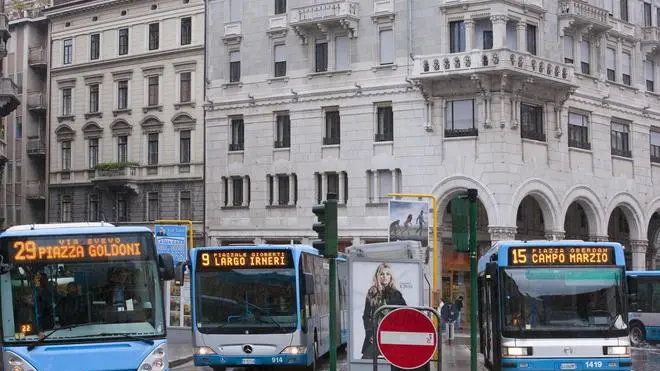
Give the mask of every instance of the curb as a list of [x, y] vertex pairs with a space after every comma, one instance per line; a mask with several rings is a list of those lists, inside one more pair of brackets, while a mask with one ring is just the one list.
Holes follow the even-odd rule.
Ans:
[[191, 356], [187, 356], [189, 357], [180, 358], [169, 362], [169, 368], [174, 368], [180, 366], [189, 362], [192, 361], [193, 357]]

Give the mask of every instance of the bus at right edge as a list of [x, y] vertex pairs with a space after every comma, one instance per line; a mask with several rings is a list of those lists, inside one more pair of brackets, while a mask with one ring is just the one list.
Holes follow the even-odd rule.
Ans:
[[629, 320], [630, 338], [631, 345], [636, 347], [646, 343], [660, 343], [660, 271], [627, 271], [626, 273], [628, 292]]

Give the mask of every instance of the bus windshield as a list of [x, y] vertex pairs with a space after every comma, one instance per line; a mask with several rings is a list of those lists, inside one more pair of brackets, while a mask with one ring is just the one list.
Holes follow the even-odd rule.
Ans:
[[502, 298], [504, 311], [502, 318], [505, 332], [523, 337], [548, 336], [559, 333], [572, 333], [568, 336], [578, 336], [584, 334], [594, 335], [593, 330], [609, 336], [625, 336], [627, 317], [624, 304], [623, 281], [624, 271], [620, 268], [511, 268], [503, 270], [502, 276], [503, 294]]
[[99, 339], [125, 338], [129, 336], [150, 337], [164, 335], [165, 328], [163, 315], [162, 294], [154, 252], [153, 237], [147, 233], [106, 235], [44, 236], [4, 239], [1, 244], [3, 258], [11, 264], [10, 272], [0, 276], [1, 304], [3, 339], [5, 343], [30, 343], [45, 336], [43, 342], [91, 341]]
[[294, 268], [275, 268], [271, 269], [257, 268], [245, 269], [215, 270], [210, 271], [196, 272], [194, 295], [197, 327], [201, 333], [226, 334], [249, 333], [253, 334], [294, 332], [297, 326], [296, 283], [296, 274]]

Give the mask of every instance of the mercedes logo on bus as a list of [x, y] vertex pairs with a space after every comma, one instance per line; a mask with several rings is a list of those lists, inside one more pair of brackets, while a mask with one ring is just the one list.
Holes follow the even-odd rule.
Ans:
[[248, 354], [251, 354], [253, 351], [253, 349], [251, 345], [244, 345], [243, 347], [243, 351]]
[[563, 350], [566, 355], [572, 355], [574, 351], [572, 347], [568, 346], [563, 349], [565, 350]]

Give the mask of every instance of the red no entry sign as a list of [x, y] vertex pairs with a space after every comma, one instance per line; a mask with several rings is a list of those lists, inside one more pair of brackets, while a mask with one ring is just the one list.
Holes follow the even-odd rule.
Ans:
[[387, 314], [379, 324], [377, 332], [377, 343], [381, 353], [390, 364], [402, 369], [412, 369], [421, 367], [430, 361], [437, 347], [437, 333], [432, 321], [420, 311], [412, 308], [398, 308]]

